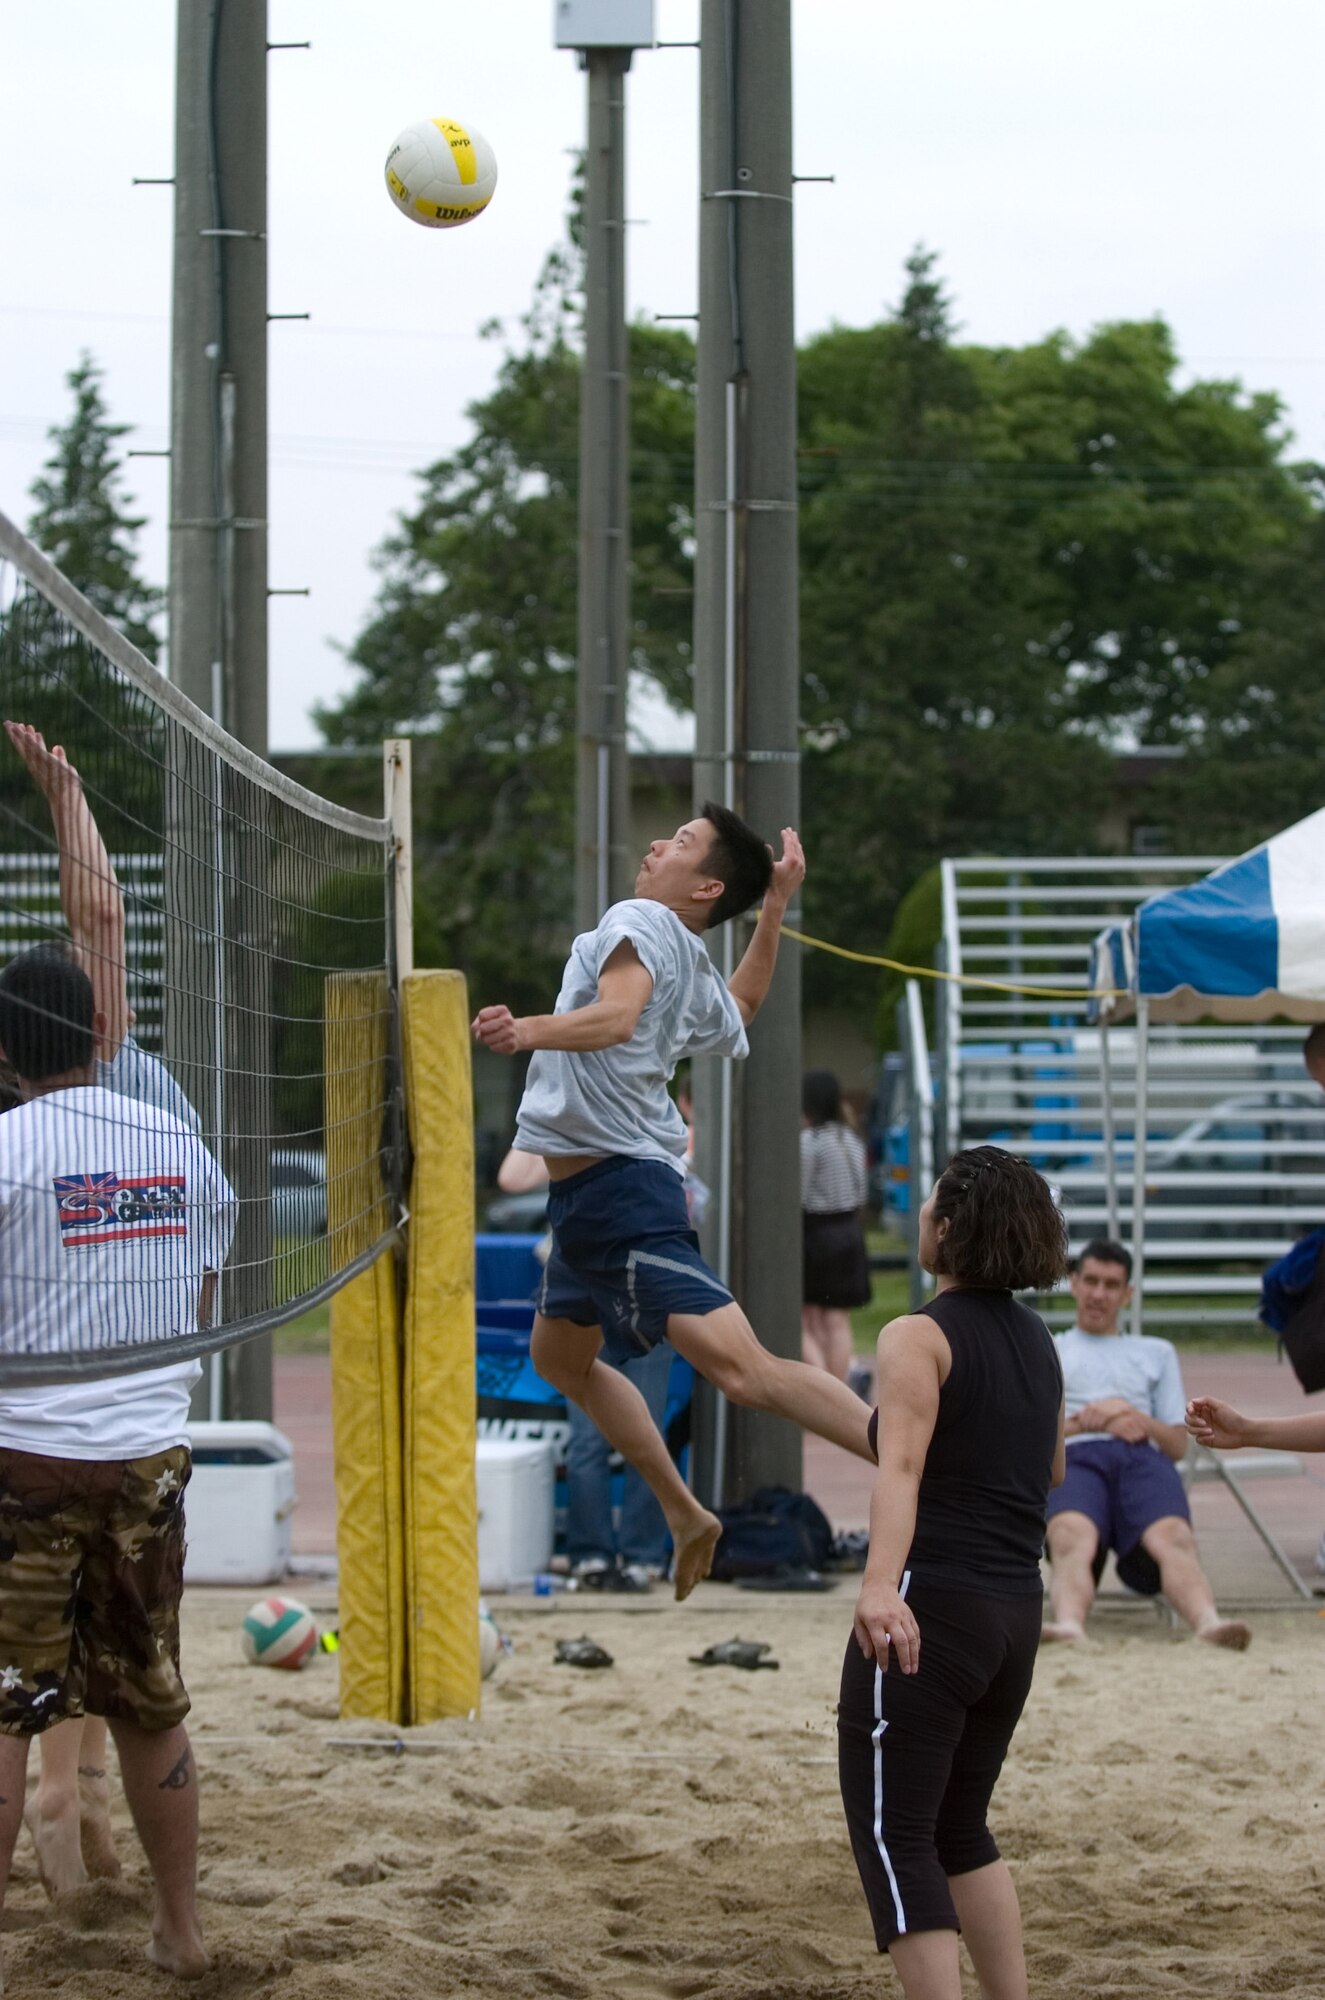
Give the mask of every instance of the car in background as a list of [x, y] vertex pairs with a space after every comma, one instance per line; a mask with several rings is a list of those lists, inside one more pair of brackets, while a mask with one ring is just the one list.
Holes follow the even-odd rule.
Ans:
[[[1304, 1083], [1245, 1092], [1222, 1099], [1171, 1137], [1151, 1140], [1147, 1154], [1147, 1176], [1178, 1172], [1210, 1177], [1202, 1184], [1150, 1190], [1151, 1202], [1178, 1201], [1197, 1203], [1238, 1201], [1271, 1203], [1321, 1211], [1325, 1206], [1325, 1100], [1316, 1086]], [[1239, 1180], [1248, 1175], [1264, 1176], [1268, 1185], [1238, 1188]], [[1281, 1175], [1286, 1182], [1308, 1180], [1309, 1185], [1275, 1185]]]
[[305, 1149], [273, 1149], [270, 1161], [271, 1228], [274, 1239], [302, 1239], [326, 1234], [328, 1225], [327, 1188], [327, 1164], [324, 1152]]

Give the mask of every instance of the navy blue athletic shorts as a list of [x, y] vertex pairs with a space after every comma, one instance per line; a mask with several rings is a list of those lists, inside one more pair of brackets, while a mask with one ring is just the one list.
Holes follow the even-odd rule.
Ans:
[[554, 1242], [538, 1296], [538, 1310], [544, 1317], [601, 1327], [606, 1351], [621, 1359], [648, 1352], [665, 1338], [670, 1314], [705, 1315], [732, 1302], [732, 1294], [705, 1263], [689, 1219], [681, 1176], [663, 1162], [614, 1156], [550, 1186], [547, 1212]]
[[1174, 1517], [1191, 1520], [1187, 1497], [1175, 1463], [1153, 1445], [1105, 1437], [1068, 1444], [1066, 1481], [1048, 1495], [1047, 1518], [1069, 1511], [1086, 1515], [1097, 1529], [1100, 1548], [1125, 1556], [1139, 1544], [1143, 1532], [1161, 1518]]

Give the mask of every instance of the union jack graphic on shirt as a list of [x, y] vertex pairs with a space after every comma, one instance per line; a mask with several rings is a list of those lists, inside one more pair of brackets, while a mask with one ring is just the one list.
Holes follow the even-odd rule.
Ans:
[[136, 1239], [187, 1236], [186, 1181], [184, 1174], [155, 1174], [128, 1176], [113, 1171], [54, 1177], [52, 1185], [56, 1197], [61, 1241], [67, 1249]]

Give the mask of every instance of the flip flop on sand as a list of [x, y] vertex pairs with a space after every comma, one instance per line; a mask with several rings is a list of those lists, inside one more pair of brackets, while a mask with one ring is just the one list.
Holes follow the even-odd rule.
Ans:
[[585, 1635], [575, 1639], [557, 1641], [554, 1658], [556, 1662], [584, 1668], [605, 1668], [614, 1665], [613, 1657], [599, 1644]]
[[763, 1657], [772, 1650], [768, 1643], [742, 1641], [739, 1638], [709, 1646], [700, 1656], [690, 1656], [690, 1663], [704, 1667], [727, 1665], [751, 1671], [760, 1669], [779, 1670], [779, 1662]]

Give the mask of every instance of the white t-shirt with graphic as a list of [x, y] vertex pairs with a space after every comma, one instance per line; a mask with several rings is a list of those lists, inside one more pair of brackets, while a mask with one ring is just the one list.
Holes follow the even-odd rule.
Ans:
[[554, 1011], [559, 1015], [594, 1003], [603, 966], [622, 942], [629, 939], [654, 986], [629, 1043], [592, 1052], [536, 1051], [531, 1061], [517, 1122], [516, 1149], [548, 1156], [591, 1155], [657, 1159], [686, 1174], [687, 1129], [666, 1087], [681, 1059], [700, 1052], [743, 1058], [749, 1051], [742, 1015], [702, 942], [666, 905], [647, 899], [630, 899], [611, 906], [595, 929], [575, 938]]
[[203, 1277], [223, 1267], [234, 1232], [238, 1203], [219, 1166], [190, 1126], [159, 1108], [97, 1085], [47, 1092], [0, 1117], [0, 1445], [45, 1456], [113, 1460], [147, 1456], [187, 1442], [188, 1394], [202, 1371], [194, 1359], [138, 1373], [86, 1379], [56, 1386], [4, 1386], [4, 1355], [100, 1349], [121, 1353], [134, 1342], [196, 1330]]
[[[1130, 1334], [1092, 1335], [1075, 1326], [1054, 1336], [1063, 1368], [1066, 1416], [1070, 1417], [1092, 1402], [1120, 1396], [1138, 1410], [1160, 1422], [1172, 1425], [1184, 1423], [1186, 1404], [1177, 1351], [1171, 1342], [1157, 1337]], [[1110, 1434], [1083, 1432], [1067, 1439], [1069, 1450], [1074, 1443]]]

